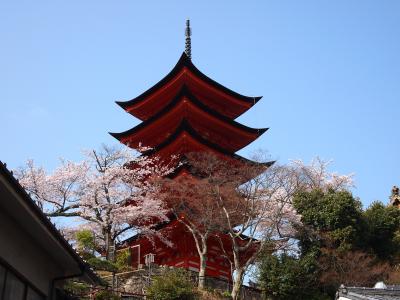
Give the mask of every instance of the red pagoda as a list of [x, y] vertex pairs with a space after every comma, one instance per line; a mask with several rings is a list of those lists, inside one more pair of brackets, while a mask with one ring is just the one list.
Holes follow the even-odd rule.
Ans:
[[[172, 155], [178, 158], [177, 163], [189, 153], [198, 152], [210, 152], [225, 160], [242, 163], [251, 162], [235, 153], [256, 139], [265, 132], [267, 128], [258, 129], [250, 128], [239, 123], [234, 120], [254, 105], [262, 97], [249, 97], [241, 95], [221, 85], [200, 72], [191, 61], [190, 29], [187, 25], [186, 34], [186, 49], [171, 72], [155, 85], [134, 99], [124, 102], [117, 102], [124, 110], [143, 121], [138, 126], [121, 133], [109, 133], [124, 144], [134, 149], [141, 151], [142, 155], [156, 155], [162, 160], [170, 160]], [[155, 254], [155, 263], [159, 265], [166, 265], [186, 268], [193, 271], [199, 271], [199, 259], [193, 237], [179, 221], [171, 219], [168, 223], [156, 225], [157, 229], [168, 231], [168, 237], [174, 245], [173, 249], [160, 242], [152, 243], [144, 237], [136, 236], [126, 241], [131, 250], [133, 267], [145, 263], [145, 255], [151, 253]], [[223, 254], [218, 241], [210, 239], [208, 249], [206, 275], [230, 281], [232, 273], [230, 263]], [[186, 164], [180, 164], [173, 176], [186, 176], [190, 172]], [[141, 147], [150, 147], [152, 150], [142, 151]]]

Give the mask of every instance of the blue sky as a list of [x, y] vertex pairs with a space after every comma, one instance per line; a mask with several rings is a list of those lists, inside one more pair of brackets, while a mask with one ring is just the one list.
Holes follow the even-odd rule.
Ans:
[[129, 0], [109, 1], [98, 0], [40, 1], [2, 0], [0, 4], [0, 72], [1, 136], [0, 159], [13, 168], [22, 165], [26, 159], [32, 158], [49, 169], [57, 166], [59, 156], [78, 161], [81, 157], [81, 149], [96, 147], [102, 143], [112, 144], [116, 142], [107, 132], [123, 132], [139, 122], [116, 105], [114, 101], [131, 99], [152, 86], [172, 69], [184, 48], [184, 23], [188, 16], [192, 21], [193, 62], [203, 72], [220, 83], [240, 93], [251, 96], [264, 95], [262, 100], [238, 120], [251, 127], [270, 127], [270, 131], [239, 153], [246, 156], [256, 149], [265, 149], [282, 163], [299, 158], [307, 161], [316, 156], [335, 160], [331, 170], [341, 173], [355, 173], [356, 187], [354, 193], [367, 205], [377, 198], [387, 203], [392, 185], [400, 183], [400, 54], [400, 1], [381, 0], [249, 1], [140, 1]]

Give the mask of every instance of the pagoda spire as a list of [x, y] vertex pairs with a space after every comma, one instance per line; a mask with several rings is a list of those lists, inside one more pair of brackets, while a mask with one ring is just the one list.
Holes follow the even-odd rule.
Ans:
[[186, 21], [185, 38], [185, 53], [190, 60], [191, 60], [191, 34], [190, 21], [188, 18]]

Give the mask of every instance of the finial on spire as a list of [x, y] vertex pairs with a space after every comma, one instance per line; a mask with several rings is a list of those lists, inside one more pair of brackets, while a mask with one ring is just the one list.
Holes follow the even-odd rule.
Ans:
[[190, 21], [188, 18], [186, 21], [185, 38], [185, 54], [189, 57], [187, 58], [191, 59], [191, 34]]

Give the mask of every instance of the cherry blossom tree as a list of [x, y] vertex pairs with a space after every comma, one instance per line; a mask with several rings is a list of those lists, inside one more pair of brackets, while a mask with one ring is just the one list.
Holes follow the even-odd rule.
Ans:
[[342, 175], [334, 172], [329, 172], [329, 167], [332, 163], [332, 160], [324, 160], [319, 157], [314, 157], [311, 161], [309, 165], [305, 164], [302, 160], [292, 160], [287, 166], [289, 172], [297, 190], [310, 191], [317, 189], [324, 191], [330, 189], [334, 191], [339, 191], [348, 190], [354, 186], [353, 174]]
[[[212, 180], [214, 195], [220, 208], [221, 217], [225, 222], [225, 226], [230, 240], [229, 244], [221, 242], [221, 246], [234, 268], [234, 276], [232, 292], [232, 299], [238, 299], [245, 272], [254, 263], [260, 252], [268, 247], [272, 251], [290, 247], [294, 229], [293, 225], [300, 220], [291, 203], [291, 193], [295, 191], [292, 181], [285, 167], [279, 166], [249, 165], [244, 165], [235, 170], [232, 176], [232, 169], [228, 165], [224, 168], [219, 167], [219, 172], [216, 173], [218, 178]], [[217, 179], [231, 177], [231, 182], [224, 182]]]
[[[205, 286], [206, 265], [209, 242], [210, 237], [220, 231], [223, 223], [220, 219], [219, 207], [211, 193], [210, 186], [206, 179], [202, 178], [202, 174], [187, 174], [172, 179], [166, 178], [163, 181], [163, 191], [160, 195], [168, 206], [175, 219], [185, 226], [192, 235], [194, 240], [199, 257], [199, 273], [198, 288], [204, 290]], [[190, 159], [198, 158], [199, 154], [187, 154]]]
[[[173, 190], [174, 197], [168, 197], [175, 202], [174, 209], [177, 215], [186, 216], [181, 219], [193, 234], [199, 254], [201, 260], [206, 261], [207, 251], [207, 239], [211, 236], [219, 238], [221, 246], [234, 269], [234, 284], [232, 292], [232, 299], [238, 299], [245, 272], [255, 261], [260, 252], [268, 247], [270, 251], [294, 247], [295, 225], [300, 222], [300, 217], [292, 206], [292, 197], [299, 191], [318, 189], [332, 189], [336, 190], [347, 189], [352, 185], [352, 175], [343, 176], [328, 172], [329, 163], [316, 157], [309, 166], [298, 160], [294, 161], [287, 165], [272, 165], [244, 163], [238, 163], [221, 159], [214, 155], [207, 153], [195, 153], [188, 156], [188, 163], [191, 167], [191, 173], [195, 175], [197, 184], [193, 186], [193, 182], [179, 182], [178, 187]], [[221, 232], [227, 233], [230, 239], [230, 243], [223, 242]]]
[[[289, 232], [290, 222], [297, 217], [288, 200], [277, 197], [277, 189], [282, 187], [278, 180], [278, 171], [266, 172], [268, 165], [263, 165], [223, 160], [215, 155], [208, 153], [189, 153], [187, 157], [187, 163], [190, 168], [190, 173], [172, 180], [166, 180], [166, 186], [163, 197], [179, 222], [183, 223], [192, 234], [194, 239], [200, 260], [198, 288], [204, 288], [204, 281], [209, 240], [212, 238], [220, 241], [221, 248], [235, 270], [235, 284], [233, 294], [238, 294], [242, 283], [245, 270], [255, 260], [259, 249], [263, 248], [265, 243], [272, 240], [272, 235], [277, 246], [278, 241], [288, 240], [284, 235]], [[283, 175], [281, 179], [287, 179]]]
[[[243, 221], [238, 225], [231, 221], [235, 218], [231, 218], [239, 212], [229, 210], [224, 203], [224, 195], [219, 199], [230, 229], [230, 235], [232, 239], [232, 247], [233, 259], [236, 272], [232, 294], [233, 299], [237, 299], [244, 274], [248, 268], [255, 260], [261, 251], [267, 247], [272, 247], [269, 251], [293, 249], [296, 244], [294, 239], [295, 233], [295, 225], [300, 224], [300, 217], [292, 205], [292, 200], [295, 194], [301, 191], [310, 191], [314, 189], [326, 190], [331, 189], [336, 191], [348, 189], [353, 186], [352, 175], [340, 175], [336, 173], [329, 172], [328, 167], [331, 162], [323, 160], [317, 157], [308, 166], [300, 160], [294, 160], [286, 165], [275, 164], [257, 176], [251, 168], [244, 173], [251, 171], [249, 177], [256, 175], [238, 188], [240, 197], [240, 210], [245, 212]], [[244, 246], [237, 243], [240, 234], [246, 234], [248, 241]], [[253, 159], [260, 160], [260, 156]]]
[[77, 228], [90, 228], [100, 241], [100, 248], [106, 255], [106, 259], [113, 259], [113, 248], [121, 236], [136, 232], [143, 232], [154, 233], [151, 228], [151, 222], [166, 220], [167, 211], [163, 206], [162, 201], [156, 197], [158, 187], [156, 178], [163, 177], [172, 172], [172, 168], [164, 164], [160, 164], [156, 157], [133, 156], [129, 150], [115, 147], [102, 146], [100, 150], [86, 151], [84, 161], [77, 163], [62, 159], [59, 167], [53, 173], [47, 173], [42, 167], [36, 167], [31, 159], [25, 166], [16, 171], [17, 179], [47, 216], [52, 217], [78, 217], [82, 220]]

